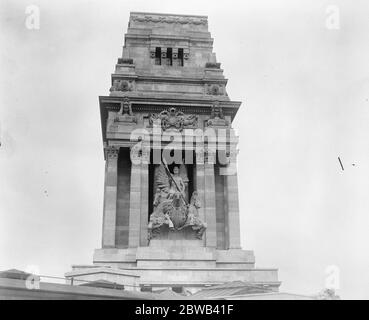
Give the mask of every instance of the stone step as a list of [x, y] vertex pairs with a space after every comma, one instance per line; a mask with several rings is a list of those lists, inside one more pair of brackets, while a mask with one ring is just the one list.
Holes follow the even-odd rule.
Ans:
[[177, 239], [172, 240], [170, 239], [152, 239], [150, 242], [149, 247], [159, 247], [161, 248], [166, 247], [164, 248], [171, 247], [194, 247], [205, 248], [202, 240], [197, 240]]
[[208, 260], [215, 261], [215, 251], [207, 248], [201, 247], [181, 247], [178, 246], [174, 247], [139, 247], [137, 250], [136, 257], [137, 261], [142, 260], [192, 260], [196, 261], [197, 260], [204, 261]]
[[216, 267], [216, 263], [215, 260], [183, 260], [169, 259], [167, 260], [137, 260], [137, 268], [184, 268], [182, 269], [191, 268], [212, 268]]
[[158, 283], [176, 283], [181, 282], [185, 283], [204, 282], [210, 282], [219, 281], [223, 282], [242, 281], [253, 283], [254, 282], [278, 282], [278, 269], [242, 269], [202, 268], [204, 269], [198, 268], [176, 268], [171, 268], [163, 269], [147, 268], [138, 268], [136, 269], [141, 276], [140, 283], [149, 283], [153, 284]]

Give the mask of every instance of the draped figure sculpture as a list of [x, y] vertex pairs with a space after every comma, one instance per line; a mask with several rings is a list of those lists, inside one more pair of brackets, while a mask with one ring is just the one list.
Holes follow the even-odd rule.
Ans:
[[171, 232], [181, 230], [190, 226], [195, 232], [197, 239], [201, 239], [207, 225], [199, 219], [198, 210], [200, 207], [200, 202], [196, 191], [193, 192], [190, 203], [187, 202], [188, 196], [188, 192], [186, 183], [188, 179], [185, 166], [180, 168], [176, 165], [173, 169], [173, 174], [162, 163], [155, 168], [154, 177], [154, 190], [156, 190], [153, 203], [153, 211], [150, 217], [148, 227], [149, 240], [158, 236], [161, 232], [163, 226], [167, 226]]

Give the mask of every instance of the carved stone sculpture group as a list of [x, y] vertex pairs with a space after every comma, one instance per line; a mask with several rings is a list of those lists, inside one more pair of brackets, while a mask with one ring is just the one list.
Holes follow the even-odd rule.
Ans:
[[206, 224], [200, 219], [198, 210], [201, 206], [197, 191], [193, 192], [189, 204], [186, 200], [187, 196], [186, 191], [185, 177], [181, 177], [179, 167], [174, 167], [172, 175], [162, 164], [156, 168], [155, 175], [155, 181], [156, 191], [153, 203], [153, 212], [150, 216], [148, 227], [149, 233], [149, 240], [159, 236], [165, 227], [169, 228], [170, 232], [173, 232], [181, 230], [185, 228], [192, 228], [195, 232], [196, 239], [201, 239], [206, 229]]

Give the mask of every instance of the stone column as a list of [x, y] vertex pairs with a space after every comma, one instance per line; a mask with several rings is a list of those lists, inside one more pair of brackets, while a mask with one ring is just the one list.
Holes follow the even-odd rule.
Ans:
[[214, 165], [212, 155], [209, 162], [208, 157], [203, 148], [197, 148], [196, 151], [196, 187], [201, 203], [201, 207], [199, 211], [199, 218], [207, 223], [207, 228], [205, 232], [205, 246], [216, 248], [216, 214], [215, 191], [215, 186]]
[[201, 203], [201, 207], [199, 209], [199, 216], [202, 221], [205, 221], [205, 215], [204, 211], [205, 201], [205, 183], [204, 162], [204, 156], [203, 152], [204, 152], [201, 148], [200, 150], [196, 150], [196, 191], [198, 192], [198, 196]]
[[237, 169], [236, 162], [237, 151], [232, 151], [231, 156], [230, 163], [226, 171], [225, 181], [226, 183], [226, 195], [228, 211], [227, 219], [228, 225], [228, 239], [229, 249], [237, 249], [241, 248], [240, 241], [240, 229], [239, 206], [238, 183]]
[[141, 160], [137, 158], [132, 159], [131, 170], [130, 202], [129, 225], [129, 238], [128, 243], [129, 247], [138, 247], [140, 243], [140, 226], [141, 216], [140, 218], [141, 212]]
[[148, 246], [148, 228], [147, 230], [148, 222], [148, 216], [149, 214], [148, 209], [149, 193], [148, 195], [149, 189], [149, 171], [150, 151], [150, 147], [145, 145], [142, 149], [141, 177], [141, 209], [140, 218], [140, 246]]
[[229, 249], [237, 249], [241, 248], [240, 243], [240, 229], [239, 208], [238, 187], [238, 183], [237, 174], [235, 174], [226, 176], [227, 193], [228, 209], [228, 233], [229, 237], [228, 241], [229, 245]]
[[215, 188], [215, 171], [214, 173], [215, 153], [206, 153], [204, 168], [204, 179], [205, 207], [205, 220], [207, 224], [206, 235], [206, 246], [216, 248], [217, 243], [216, 234], [216, 202], [215, 195], [216, 197]]
[[105, 177], [104, 194], [104, 202], [103, 223], [102, 246], [104, 248], [115, 247], [116, 221], [117, 195], [117, 165], [119, 149], [112, 147], [106, 149]]

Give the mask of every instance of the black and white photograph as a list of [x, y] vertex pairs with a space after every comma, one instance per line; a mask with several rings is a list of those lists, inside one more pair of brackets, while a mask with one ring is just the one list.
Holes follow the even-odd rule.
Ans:
[[241, 310], [237, 300], [368, 300], [369, 296], [369, 7], [368, 1], [284, 0], [175, 1], [137, 0], [0, 0], [0, 300], [130, 300], [132, 308], [126, 310], [126, 318], [158, 316], [162, 318], [203, 315], [231, 316]]

